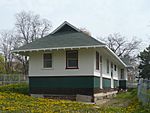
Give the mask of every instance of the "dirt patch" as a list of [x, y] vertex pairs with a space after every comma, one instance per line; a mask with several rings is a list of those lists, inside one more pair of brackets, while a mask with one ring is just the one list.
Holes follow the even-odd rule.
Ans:
[[109, 99], [103, 99], [96, 101], [97, 106], [98, 105], [102, 105], [107, 103], [111, 100]]
[[105, 106], [118, 107], [127, 107], [131, 101], [132, 100], [126, 99], [118, 99], [115, 98], [111, 99], [105, 99], [97, 101], [96, 104], [99, 106]]

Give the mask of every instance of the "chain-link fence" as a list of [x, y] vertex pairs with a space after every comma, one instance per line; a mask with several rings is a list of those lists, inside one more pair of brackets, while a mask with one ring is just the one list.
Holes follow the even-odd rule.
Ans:
[[127, 88], [137, 88], [138, 83], [137, 82], [133, 82], [129, 81], [131, 82], [127, 82]]
[[150, 80], [145, 80], [141, 79], [139, 80], [138, 89], [138, 97], [140, 101], [144, 104], [150, 104]]
[[27, 76], [20, 74], [0, 74], [0, 85], [3, 85], [12, 84], [24, 82], [28, 82], [28, 80]]

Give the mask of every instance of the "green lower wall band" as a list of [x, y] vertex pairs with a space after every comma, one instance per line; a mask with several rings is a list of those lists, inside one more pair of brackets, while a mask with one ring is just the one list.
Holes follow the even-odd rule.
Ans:
[[52, 76], [54, 77], [29, 77], [29, 82], [31, 90], [33, 88], [99, 88], [100, 84], [100, 79], [99, 77], [91, 76], [70, 76], [66, 77], [68, 76], [63, 77], [65, 76], [60, 76], [56, 77]]
[[119, 88], [124, 89], [126, 89], [127, 83], [127, 81], [125, 80], [119, 80]]
[[111, 88], [111, 79], [105, 78], [103, 78], [103, 88]]
[[[29, 81], [30, 89], [34, 88], [38, 89], [37, 88], [41, 89], [39, 88], [100, 88], [100, 77], [92, 76], [54, 76], [50, 77], [29, 77]], [[114, 88], [126, 88], [126, 80], [122, 80], [118, 81], [119, 80], [113, 80], [114, 84]], [[111, 88], [111, 79], [105, 78], [103, 78], [102, 81], [103, 83], [102, 84], [104, 89], [107, 88]]]
[[100, 88], [100, 77], [94, 77], [94, 88]]

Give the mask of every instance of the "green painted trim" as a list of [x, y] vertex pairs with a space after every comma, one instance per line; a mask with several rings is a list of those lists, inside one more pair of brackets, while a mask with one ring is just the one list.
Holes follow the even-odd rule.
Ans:
[[111, 79], [105, 78], [103, 78], [103, 86], [104, 90], [106, 88], [111, 88]]
[[100, 86], [100, 79], [99, 77], [91, 76], [56, 76], [58, 77], [54, 76], [52, 77], [29, 77], [29, 85], [31, 90], [35, 88], [99, 88]]
[[100, 88], [100, 77], [94, 77], [94, 88]]
[[122, 89], [126, 89], [127, 87], [127, 81], [125, 80], [119, 80], [119, 88]]

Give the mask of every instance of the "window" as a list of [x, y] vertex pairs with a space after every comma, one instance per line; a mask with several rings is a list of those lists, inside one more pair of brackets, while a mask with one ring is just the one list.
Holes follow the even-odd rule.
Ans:
[[115, 64], [114, 67], [115, 72], [117, 68]]
[[100, 53], [96, 52], [96, 70], [99, 70], [99, 54]]
[[113, 77], [113, 62], [111, 62], [111, 77]]
[[124, 69], [121, 69], [121, 79], [124, 79]]
[[66, 51], [66, 68], [69, 69], [78, 69], [78, 51], [76, 50], [72, 50], [74, 51]]
[[43, 67], [46, 68], [52, 68], [52, 54], [50, 53], [44, 53], [43, 56]]
[[109, 60], [107, 60], [107, 73], [109, 73]]

